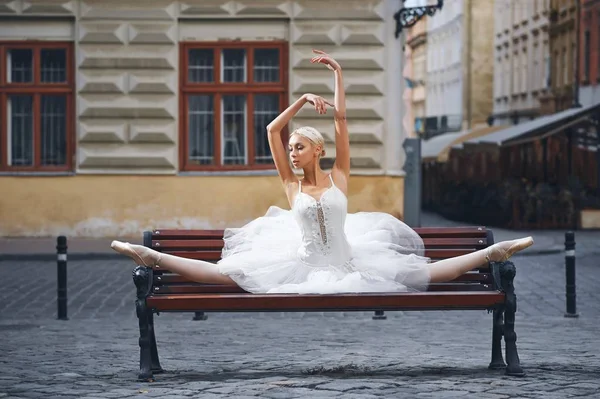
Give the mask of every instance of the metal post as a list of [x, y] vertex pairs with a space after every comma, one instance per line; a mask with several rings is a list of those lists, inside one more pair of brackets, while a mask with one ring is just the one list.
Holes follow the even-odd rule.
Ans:
[[384, 311], [378, 310], [379, 311], [375, 311], [375, 313], [373, 317], [371, 318], [374, 320], [386, 320], [387, 318], [387, 317], [384, 313]]
[[64, 235], [57, 238], [57, 292], [58, 320], [68, 320], [67, 313], [67, 239]]
[[193, 319], [194, 321], [198, 321], [207, 320], [207, 315], [203, 312], [194, 312], [194, 316]]
[[421, 205], [421, 191], [422, 187], [421, 164], [421, 139], [417, 137], [415, 138], [405, 138], [403, 145], [406, 156], [404, 167], [406, 173], [404, 181], [404, 209], [403, 213], [404, 223], [411, 227], [420, 227]]
[[566, 310], [565, 317], [573, 317], [575, 318], [579, 316], [576, 311], [576, 297], [575, 266], [575, 245], [574, 232], [570, 231], [565, 233], [565, 256], [566, 278]]

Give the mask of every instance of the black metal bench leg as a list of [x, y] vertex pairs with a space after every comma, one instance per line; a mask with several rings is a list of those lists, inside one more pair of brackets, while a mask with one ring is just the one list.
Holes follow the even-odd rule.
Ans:
[[525, 374], [521, 366], [516, 344], [517, 336], [514, 329], [515, 315], [517, 308], [517, 301], [514, 289], [514, 278], [516, 274], [516, 268], [512, 262], [504, 262], [500, 268], [501, 283], [506, 296], [504, 323], [503, 333], [505, 342], [505, 351], [507, 367], [506, 368], [506, 375], [513, 376], [524, 376]]
[[507, 368], [502, 355], [502, 349], [501, 344], [503, 333], [503, 315], [504, 309], [493, 309], [493, 320], [492, 343], [492, 352], [491, 361], [488, 368], [496, 370], [501, 369]]
[[150, 319], [151, 313], [146, 304], [146, 298], [151, 288], [152, 282], [152, 270], [138, 265], [133, 272], [133, 278], [137, 289], [136, 312], [139, 323], [140, 335], [139, 339], [140, 353], [140, 371], [138, 377], [139, 380], [151, 381], [153, 379], [152, 366], [152, 357]]
[[157, 345], [155, 336], [154, 321], [154, 314], [149, 310], [149, 330], [150, 336], [151, 358], [151, 369], [154, 374], [162, 373], [164, 371], [161, 366], [159, 360], [157, 349]]

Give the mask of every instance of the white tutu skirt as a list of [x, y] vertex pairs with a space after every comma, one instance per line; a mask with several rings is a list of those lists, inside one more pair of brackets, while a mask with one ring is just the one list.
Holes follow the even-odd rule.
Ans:
[[272, 206], [264, 216], [253, 220], [241, 228], [225, 229], [222, 258], [217, 264], [221, 273], [227, 275], [246, 291], [254, 293], [281, 293], [322, 294], [361, 292], [398, 292], [426, 290], [429, 283], [429, 273], [430, 259], [425, 257], [423, 241], [417, 233], [405, 224], [389, 214], [376, 212], [362, 212], [346, 215], [345, 232], [352, 252], [349, 261], [341, 265], [328, 265], [312, 266], [301, 261], [297, 253], [302, 241], [300, 229], [291, 211]]

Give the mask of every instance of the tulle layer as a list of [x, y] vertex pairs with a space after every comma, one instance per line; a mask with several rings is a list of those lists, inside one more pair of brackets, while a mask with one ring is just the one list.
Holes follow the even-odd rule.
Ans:
[[307, 264], [301, 261], [297, 253], [302, 241], [300, 230], [291, 212], [277, 207], [271, 207], [265, 215], [254, 220], [242, 227], [225, 230], [222, 258], [218, 265], [221, 273], [228, 275], [242, 288], [252, 293], [313, 293], [322, 294], [352, 292], [387, 292], [424, 291], [429, 283], [429, 259], [425, 257], [423, 241], [411, 228], [389, 214], [376, 212], [361, 212], [347, 215], [345, 230], [351, 249], [351, 258], [343, 264], [325, 264], [317, 266]]

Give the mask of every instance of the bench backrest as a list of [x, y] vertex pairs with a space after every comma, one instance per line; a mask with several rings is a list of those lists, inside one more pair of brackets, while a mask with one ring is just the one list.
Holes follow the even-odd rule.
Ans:
[[[144, 245], [161, 252], [183, 257], [215, 262], [220, 259], [223, 246], [223, 230], [188, 230], [156, 229], [144, 233]], [[425, 255], [435, 261], [469, 253], [485, 248], [493, 243], [493, 237], [492, 232], [484, 227], [432, 227], [416, 228], [415, 230], [423, 239], [425, 246]], [[220, 293], [243, 292], [240, 288], [217, 285], [210, 285], [193, 283], [180, 276], [164, 270], [154, 270], [153, 295], [184, 293], [202, 293], [211, 292]], [[492, 290], [492, 280], [485, 266], [479, 270], [465, 274], [453, 282], [442, 284], [432, 284], [429, 289], [434, 291], [461, 290]]]

